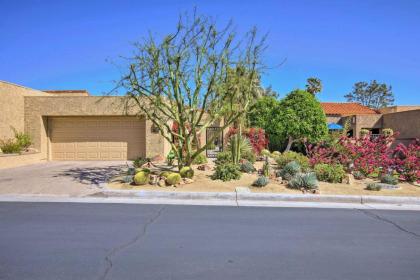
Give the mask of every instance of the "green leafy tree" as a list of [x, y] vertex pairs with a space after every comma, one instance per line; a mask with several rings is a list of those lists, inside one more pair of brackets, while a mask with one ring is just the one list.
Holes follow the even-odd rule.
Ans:
[[271, 96], [265, 96], [258, 99], [255, 104], [252, 105], [247, 115], [249, 124], [252, 127], [259, 127], [264, 129], [269, 138], [270, 148], [276, 150], [278, 147], [279, 143], [283, 142], [281, 138], [281, 132], [280, 134], [282, 128], [278, 117], [280, 113], [279, 101], [275, 98]]
[[[215, 135], [203, 146], [195, 148], [193, 143], [197, 143], [197, 134], [206, 132], [206, 128], [217, 123], [222, 123], [221, 128], [226, 128], [239, 119], [246, 113], [253, 99], [252, 96], [261, 65], [261, 55], [264, 49], [264, 38], [259, 40], [255, 28], [239, 39], [231, 24], [219, 28], [211, 18], [204, 16], [199, 16], [194, 12], [193, 16], [181, 16], [175, 32], [166, 36], [161, 40], [151, 35], [142, 41], [135, 44], [135, 53], [132, 58], [128, 58], [129, 64], [127, 73], [120, 81], [117, 89], [126, 91], [126, 106], [138, 111], [138, 116], [146, 116], [153, 124], [159, 132], [171, 145], [180, 170], [183, 166], [189, 166], [219, 135]], [[172, 123], [178, 124], [176, 130], [172, 129]], [[171, 141], [174, 137], [178, 141]]]
[[394, 96], [392, 90], [392, 86], [389, 86], [384, 83], [378, 83], [375, 79], [369, 83], [365, 82], [358, 82], [354, 84], [352, 92], [351, 92], [344, 96], [348, 102], [357, 102], [365, 106], [375, 109], [386, 107], [393, 104], [394, 100]]
[[320, 79], [319, 78], [311, 77], [307, 79], [306, 90], [308, 92], [314, 95], [322, 91], [322, 83]]
[[318, 141], [324, 138], [328, 133], [326, 117], [318, 100], [311, 94], [306, 91], [300, 90], [295, 90], [288, 94], [285, 98], [281, 100], [279, 106], [278, 121], [281, 128], [280, 133], [287, 141], [286, 151], [289, 151], [293, 143], [304, 140], [311, 141]]

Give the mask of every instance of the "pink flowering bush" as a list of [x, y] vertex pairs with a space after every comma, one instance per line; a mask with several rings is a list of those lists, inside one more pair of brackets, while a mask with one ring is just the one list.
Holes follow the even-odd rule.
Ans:
[[401, 144], [397, 145], [392, 154], [392, 161], [393, 159], [392, 165], [393, 169], [400, 175], [401, 179], [411, 182], [417, 181], [418, 183], [420, 180], [420, 143], [419, 139], [417, 139], [407, 146]]

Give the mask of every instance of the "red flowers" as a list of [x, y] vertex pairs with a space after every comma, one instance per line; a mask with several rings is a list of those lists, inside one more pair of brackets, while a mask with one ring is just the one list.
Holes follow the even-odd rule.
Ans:
[[342, 164], [351, 170], [356, 170], [361, 172], [365, 175], [376, 173], [388, 173], [394, 171], [400, 174], [401, 179], [412, 181], [420, 180], [420, 143], [418, 139], [408, 146], [400, 144], [394, 149], [390, 148], [395, 138], [396, 134], [391, 136], [381, 135], [374, 138], [369, 135], [357, 138], [342, 137], [331, 143], [320, 143], [316, 145], [306, 145], [311, 165], [322, 163], [333, 164], [338, 163]]
[[[252, 146], [254, 152], [258, 155], [262, 152], [261, 151], [267, 147], [269, 142], [264, 130], [264, 129], [260, 128], [256, 128], [250, 127], [252, 128], [246, 129], [243, 131], [243, 135], [246, 136], [249, 140]], [[229, 140], [230, 137], [235, 134], [239, 132], [237, 128], [230, 127], [226, 135], [226, 139]]]

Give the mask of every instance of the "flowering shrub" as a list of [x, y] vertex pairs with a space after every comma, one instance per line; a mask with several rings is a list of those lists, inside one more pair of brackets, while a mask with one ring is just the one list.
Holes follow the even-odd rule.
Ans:
[[417, 139], [407, 146], [401, 144], [397, 145], [392, 154], [392, 160], [393, 158], [392, 166], [397, 172], [401, 177], [403, 179], [411, 182], [416, 181], [420, 181], [420, 143], [419, 139]]
[[[255, 128], [251, 127], [253, 128], [245, 129], [242, 134], [248, 138], [252, 146], [254, 152], [258, 155], [260, 154], [263, 149], [267, 148], [269, 141], [268, 143], [268, 138], [265, 133], [264, 129], [260, 128]], [[226, 141], [229, 141], [230, 137], [238, 133], [238, 129], [236, 128], [230, 127], [226, 135]]]

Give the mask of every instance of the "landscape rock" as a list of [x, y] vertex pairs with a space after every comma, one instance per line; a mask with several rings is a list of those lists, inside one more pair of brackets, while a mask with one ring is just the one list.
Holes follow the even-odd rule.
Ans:
[[166, 187], [167, 186], [165, 180], [166, 179], [160, 179], [157, 184], [158, 184], [159, 187]]
[[189, 178], [183, 178], [182, 182], [185, 184], [190, 184], [194, 182], [194, 180]]
[[351, 174], [346, 174], [345, 178], [343, 179], [343, 183], [351, 185], [354, 184], [355, 179], [353, 175]]
[[200, 165], [196, 168], [199, 170], [204, 171], [208, 171], [212, 169], [213, 168], [209, 165], [207, 164], [204, 164]]

